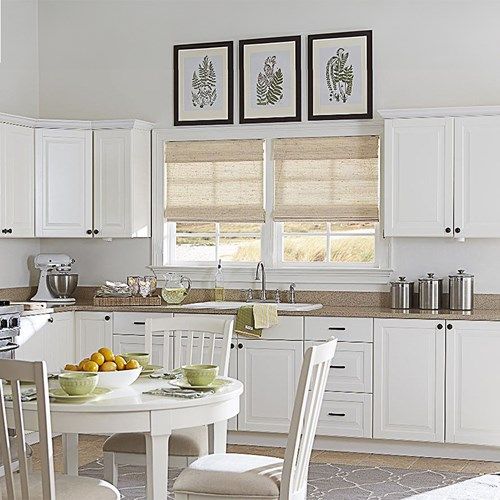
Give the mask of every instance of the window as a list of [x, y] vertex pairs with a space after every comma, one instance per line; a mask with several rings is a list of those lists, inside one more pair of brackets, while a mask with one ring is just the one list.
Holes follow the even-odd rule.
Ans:
[[226, 140], [165, 142], [165, 220], [163, 265], [213, 267], [219, 258], [229, 266], [246, 268], [263, 259], [268, 268], [376, 268], [380, 266], [381, 240], [378, 229], [379, 207], [379, 137], [372, 135], [259, 140]]

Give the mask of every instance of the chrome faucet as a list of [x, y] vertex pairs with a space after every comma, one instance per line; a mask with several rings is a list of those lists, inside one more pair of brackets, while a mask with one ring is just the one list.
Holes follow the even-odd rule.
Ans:
[[262, 301], [266, 301], [266, 277], [264, 264], [261, 260], [257, 265], [256, 270], [255, 280], [261, 280], [262, 285], [261, 290], [261, 299]]

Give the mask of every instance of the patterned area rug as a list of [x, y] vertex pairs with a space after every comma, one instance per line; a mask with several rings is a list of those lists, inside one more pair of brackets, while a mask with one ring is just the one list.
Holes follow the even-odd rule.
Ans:
[[[406, 498], [413, 495], [460, 482], [475, 477], [475, 475], [427, 470], [412, 470], [381, 467], [374, 467], [311, 463], [309, 470], [308, 491], [308, 498], [315, 499], [342, 500], [396, 500]], [[119, 466], [119, 489], [125, 500], [145, 499], [145, 472], [144, 467], [132, 466]], [[79, 474], [102, 479], [103, 475], [102, 461], [98, 460], [80, 468]], [[181, 470], [170, 470], [170, 486]]]

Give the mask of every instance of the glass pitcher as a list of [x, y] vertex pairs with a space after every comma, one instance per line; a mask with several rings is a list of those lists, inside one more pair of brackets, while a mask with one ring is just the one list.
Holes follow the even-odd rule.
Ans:
[[165, 282], [162, 291], [162, 298], [167, 304], [174, 305], [180, 304], [188, 294], [191, 288], [191, 281], [189, 278], [176, 273], [169, 273], [165, 275]]

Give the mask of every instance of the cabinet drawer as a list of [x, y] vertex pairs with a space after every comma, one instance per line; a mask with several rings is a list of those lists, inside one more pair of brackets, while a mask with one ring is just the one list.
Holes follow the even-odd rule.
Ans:
[[326, 340], [332, 336], [336, 337], [339, 341], [354, 342], [352, 341], [365, 342], [373, 342], [373, 320], [370, 318], [353, 318], [331, 317], [305, 317], [305, 340]]
[[126, 334], [144, 334], [145, 322], [147, 318], [160, 317], [172, 317], [172, 313], [160, 313], [138, 312], [115, 312], [113, 315], [113, 333]]
[[[364, 343], [360, 343], [338, 342], [335, 356], [330, 365], [330, 370], [327, 382], [326, 391], [366, 393], [372, 393], [372, 344]], [[317, 344], [314, 342], [305, 342], [306, 349], [311, 346]]]
[[372, 438], [372, 395], [368, 394], [325, 393], [317, 427], [317, 434], [327, 436], [361, 437]]
[[303, 317], [290, 317], [280, 316], [278, 325], [272, 327], [267, 329], [263, 329], [262, 334], [262, 339], [271, 340], [303, 340]]

